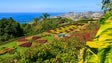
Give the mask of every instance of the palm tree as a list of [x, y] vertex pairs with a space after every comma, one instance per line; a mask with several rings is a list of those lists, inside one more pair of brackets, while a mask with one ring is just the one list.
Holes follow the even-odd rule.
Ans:
[[111, 11], [112, 9], [112, 0], [102, 0], [102, 11], [103, 9], [105, 14], [107, 11]]
[[35, 23], [37, 25], [39, 20], [41, 19], [38, 18], [33, 18], [34, 25]]
[[42, 13], [44, 14], [40, 17], [44, 20], [46, 20], [50, 15], [47, 13]]

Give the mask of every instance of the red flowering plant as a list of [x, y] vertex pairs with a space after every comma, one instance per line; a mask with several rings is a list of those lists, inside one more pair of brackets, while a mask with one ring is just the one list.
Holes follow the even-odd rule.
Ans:
[[88, 25], [85, 29], [79, 30], [81, 31], [71, 33], [71, 37], [75, 37], [76, 42], [77, 40], [76, 44], [76, 48], [81, 47], [85, 47], [85, 42], [90, 41], [94, 38], [95, 38], [95, 36], [99, 28], [98, 24], [92, 24]]

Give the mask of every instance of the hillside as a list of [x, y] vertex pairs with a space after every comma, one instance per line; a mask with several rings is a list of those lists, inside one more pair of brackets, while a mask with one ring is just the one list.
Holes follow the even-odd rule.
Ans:
[[81, 23], [69, 25], [63, 26], [50, 30], [47, 31], [39, 34], [23, 38], [21, 38], [12, 42], [10, 42], [6, 44], [0, 46], [0, 59], [3, 61], [0, 61], [1, 62], [12, 63], [10, 62], [26, 63], [24, 62], [28, 63], [29, 62], [33, 63], [37, 62], [35, 63], [45, 62], [49, 63], [50, 62], [54, 63], [59, 62], [69, 62], [76, 63], [77, 61], [77, 55], [79, 51], [80, 48], [85, 47], [85, 42], [89, 40], [92, 40], [94, 38], [99, 26], [98, 24], [93, 22], [94, 23], [88, 24], [89, 23], [83, 24]]
[[[100, 21], [93, 21], [85, 23], [77, 23], [69, 19], [65, 18], [61, 18], [61, 19], [56, 18], [48, 19], [50, 18], [45, 19], [42, 21], [38, 22], [38, 23], [34, 21], [32, 24], [27, 24], [27, 27], [28, 26], [32, 26], [31, 29], [39, 30], [37, 29], [43, 30], [44, 31], [33, 35], [30, 35], [18, 38], [12, 41], [1, 45], [0, 48], [0, 62], [11, 63], [50, 63], [48, 62], [55, 63], [57, 62], [62, 63], [68, 62], [75, 63], [81, 63], [85, 62], [88, 63], [92, 62], [97, 63], [97, 62], [104, 63], [102, 62], [112, 63], [110, 62], [112, 61], [107, 59], [111, 59], [111, 31], [112, 25], [111, 27], [112, 16], [111, 18], [112, 14], [111, 12], [106, 14], [102, 17], [101, 17]], [[53, 28], [49, 28], [47, 27], [52, 27], [53, 24], [57, 25], [57, 24], [54, 23], [58, 23], [58, 25], [58, 26]], [[42, 25], [43, 29], [39, 29], [41, 28]], [[25, 26], [26, 24], [25, 24], [21, 26]], [[32, 31], [29, 33], [33, 33], [33, 31]], [[27, 30], [28, 29], [24, 30], [27, 31]], [[101, 59], [106, 59], [104, 60]], [[28, 28], [29, 30], [29, 27]], [[106, 51], [108, 52], [105, 52]]]

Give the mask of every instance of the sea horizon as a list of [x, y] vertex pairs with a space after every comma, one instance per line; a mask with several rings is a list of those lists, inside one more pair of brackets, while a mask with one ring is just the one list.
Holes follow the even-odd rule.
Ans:
[[[51, 17], [54, 16], [59, 16], [70, 12], [0, 12], [0, 19], [5, 18], [10, 18], [11, 17], [16, 21], [20, 23], [28, 23], [32, 21], [33, 19], [34, 18], [38, 18], [36, 17], [42, 16], [43, 13], [48, 13]], [[85, 11], [88, 12], [103, 12], [101, 11]], [[73, 11], [76, 13], [80, 13], [81, 12], [77, 12]], [[72, 10], [71, 12], [73, 12]]]
[[47, 13], [51, 16], [58, 16], [66, 13], [64, 12], [48, 12], [50, 13], [46, 12], [0, 12], [0, 19], [5, 18], [10, 18], [11, 17], [16, 21], [20, 23], [22, 23], [27, 22], [27, 23], [31, 22], [33, 18], [38, 18], [36, 17], [42, 16], [43, 13]]

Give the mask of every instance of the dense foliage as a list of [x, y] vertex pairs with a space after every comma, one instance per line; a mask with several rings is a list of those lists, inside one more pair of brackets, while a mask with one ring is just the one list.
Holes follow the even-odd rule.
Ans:
[[[82, 31], [72, 31], [74, 32], [70, 31], [72, 32], [68, 34], [70, 35], [62, 38], [57, 37], [59, 38], [54, 37], [54, 38], [52, 37], [52, 41], [50, 38], [49, 40], [47, 39], [43, 38], [46, 36], [40, 35], [42, 37], [36, 36], [31, 37], [32, 40], [33, 38], [32, 46], [26, 49], [21, 48], [23, 49], [22, 51], [18, 51], [17, 45], [12, 45], [16, 48], [12, 54], [8, 53], [2, 54], [0, 56], [0, 62], [3, 63], [1, 62], [8, 63], [76, 63], [78, 62], [78, 58], [80, 51], [78, 50], [86, 46], [85, 43], [87, 40], [91, 40], [95, 35], [97, 31], [98, 25], [99, 24], [93, 23], [90, 24], [86, 26], [87, 27], [85, 30], [85, 27], [81, 27], [83, 29], [79, 29]], [[27, 39], [23, 39], [25, 38], [17, 40], [20, 42], [18, 43], [25, 41], [27, 41]], [[53, 35], [49, 35], [45, 34], [49, 37], [50, 37]], [[44, 41], [44, 43], [42, 40], [48, 40], [47, 42]], [[34, 43], [36, 44], [34, 46], [33, 42]], [[8, 57], [6, 56], [4, 55], [8, 55]], [[80, 26], [82, 25], [77, 25]]]
[[[10, 39], [14, 39], [18, 37], [27, 36], [28, 36], [40, 33], [51, 29], [57, 28], [57, 27], [69, 24], [72, 24], [74, 22], [70, 19], [64, 18], [49, 18], [50, 15], [46, 13], [43, 13], [43, 15], [39, 17], [33, 19], [31, 23], [20, 24], [16, 22], [16, 21], [11, 18], [7, 19], [8, 18], [4, 18], [0, 20], [0, 41], [6, 41]], [[65, 21], [64, 22], [60, 24], [61, 21]]]
[[66, 18], [49, 18], [45, 17], [50, 15], [47, 14], [46, 13], [44, 17], [44, 14], [42, 18], [34, 18], [32, 22], [29, 24], [21, 24], [21, 26], [23, 29], [25, 35], [32, 35], [36, 34], [49, 30], [62, 26], [70, 24], [74, 23], [73, 22], [73, 20]]
[[88, 47], [81, 49], [83, 50], [82, 54], [83, 52], [83, 55], [85, 55], [85, 57], [83, 56], [78, 58], [82, 58], [80, 63], [86, 62], [87, 63], [112, 63], [112, 59], [111, 61], [112, 57], [112, 46], [111, 48], [112, 44], [112, 40], [111, 42], [112, 38], [112, 31], [111, 33], [112, 29], [112, 25], [111, 27], [112, 23], [112, 15], [110, 14], [107, 14], [103, 17], [105, 17], [104, 21], [105, 20], [103, 24], [100, 25], [100, 29], [98, 31], [96, 35], [96, 38], [92, 41], [90, 41], [86, 42], [86, 44]]
[[107, 11], [112, 11], [112, 0], [102, 0], [102, 11], [103, 9], [105, 14]]
[[[33, 43], [32, 47], [29, 47], [31, 44], [30, 42], [28, 42], [20, 46], [24, 46], [24, 47], [28, 46], [29, 48], [27, 48], [22, 51], [17, 51], [19, 50], [15, 48], [18, 47], [18, 46], [10, 48], [2, 47], [2, 49], [0, 52], [1, 53], [0, 60], [1, 63], [112, 63], [112, 31], [112, 12], [110, 12], [102, 17], [100, 21], [101, 23], [101, 25], [100, 30], [98, 27], [99, 24], [94, 22], [88, 23], [85, 29], [85, 27], [79, 28], [82, 26], [77, 26], [77, 28], [79, 27], [78, 31], [72, 32], [68, 32], [68, 36], [61, 38], [55, 38], [57, 37], [51, 38], [54, 40], [47, 40], [43, 39], [46, 36], [42, 35], [40, 36], [42, 37], [34, 36], [32, 38], [32, 45]], [[49, 18], [49, 15], [45, 13], [42, 17], [41, 15], [41, 20], [37, 19], [39, 18], [34, 18], [32, 23], [28, 24], [21, 24], [21, 25], [13, 20], [12, 18], [8, 19], [1, 19], [0, 26], [0, 40], [1, 38], [3, 42], [4, 41], [14, 37], [18, 37], [23, 35], [30, 35], [40, 33], [44, 31], [50, 30], [56, 28], [58, 29], [53, 32], [61, 31], [60, 30], [59, 26], [63, 26], [61, 29], [69, 29], [64, 27], [64, 25], [71, 24], [73, 23], [73, 21], [69, 19], [65, 18], [60, 18], [62, 17], [56, 18]], [[20, 42], [28, 41], [26, 38], [18, 40], [20, 44]], [[103, 4], [109, 3], [110, 0], [103, 0]], [[92, 40], [96, 34], [96, 38], [92, 41]], [[33, 41], [36, 42], [34, 47]], [[98, 29], [99, 29], [98, 33], [97, 31]], [[48, 35], [49, 37], [52, 35]], [[2, 54], [5, 53], [7, 54]], [[83, 18], [82, 20], [84, 20]], [[72, 29], [71, 31], [73, 31]], [[95, 33], [97, 32], [97, 34]], [[40, 39], [41, 37], [42, 39]], [[15, 46], [14, 44], [13, 46]]]
[[12, 38], [23, 36], [23, 31], [21, 27], [20, 28], [20, 24], [15, 21], [11, 18], [8, 19], [4, 18], [0, 20], [0, 41], [5, 41]]

